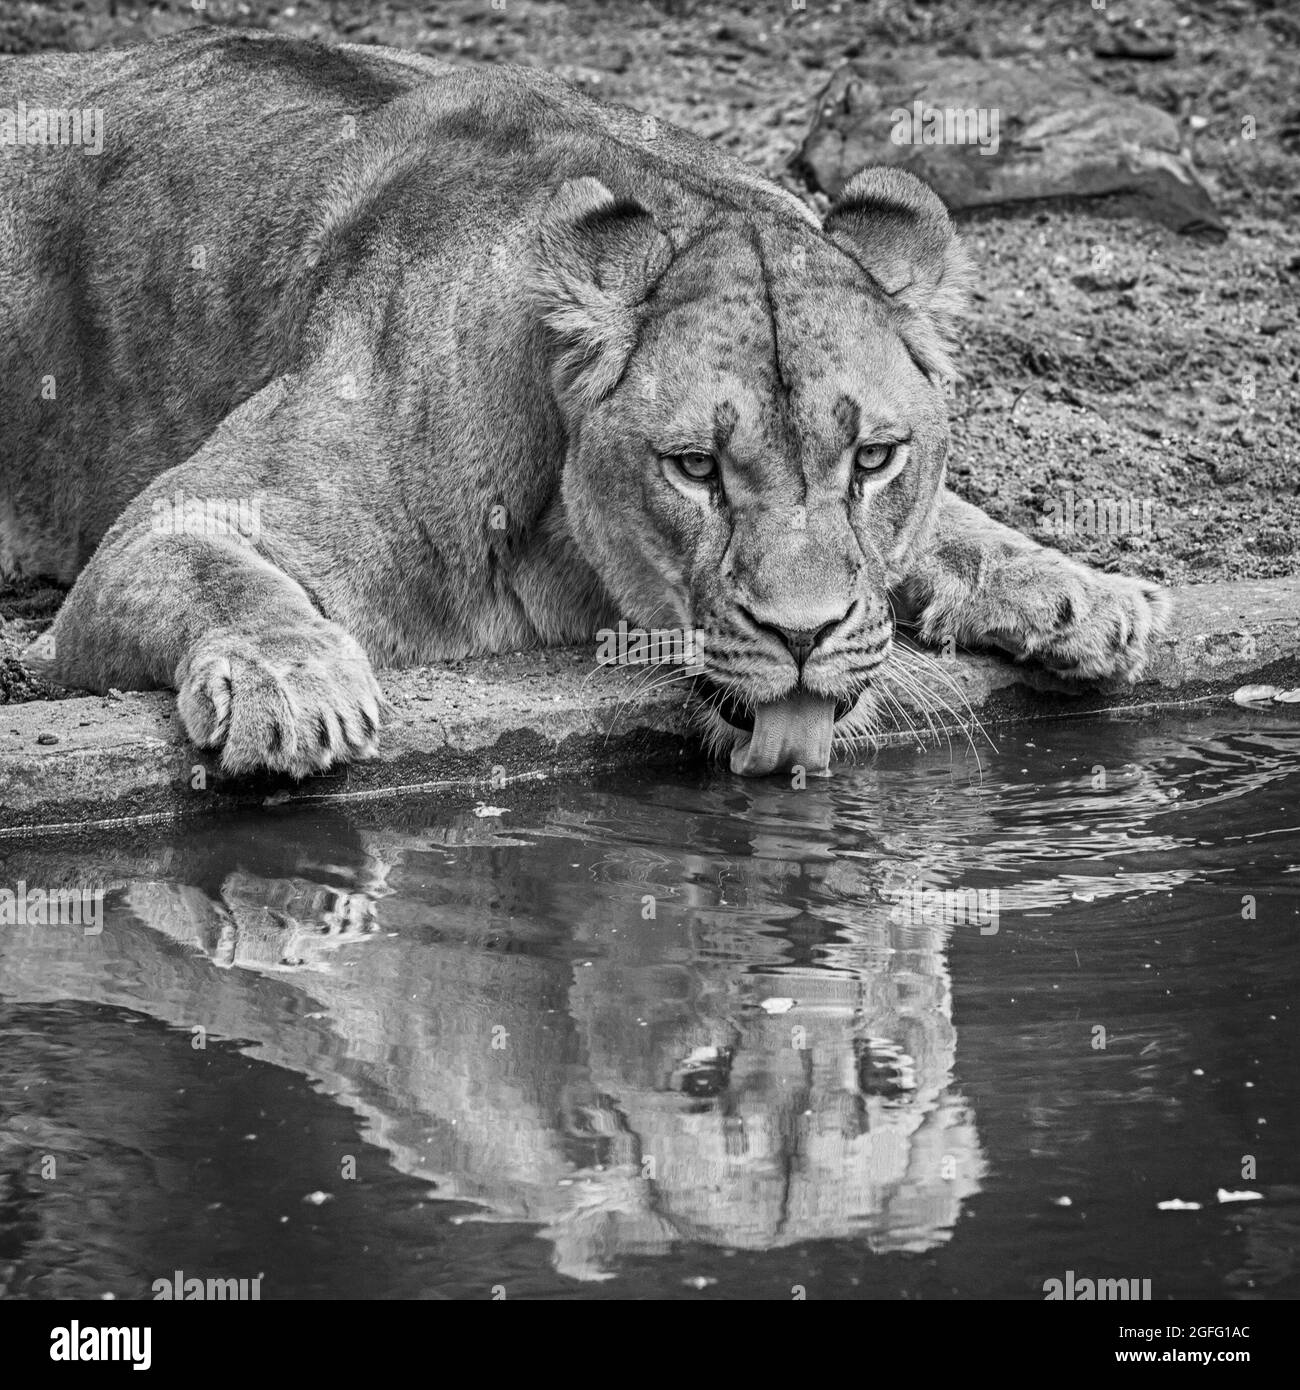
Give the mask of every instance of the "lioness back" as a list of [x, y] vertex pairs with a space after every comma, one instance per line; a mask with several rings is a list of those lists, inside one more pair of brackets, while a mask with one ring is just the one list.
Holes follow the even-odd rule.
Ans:
[[[685, 196], [765, 201], [798, 218], [798, 202], [707, 143], [628, 111], [599, 105], [551, 76], [524, 68], [459, 69], [396, 50], [328, 47], [264, 34], [197, 31], [145, 47], [90, 55], [46, 55], [0, 60], [0, 109], [18, 120], [36, 111], [87, 112], [82, 148], [0, 143], [0, 574], [45, 574], [71, 583], [125, 504], [161, 472], [190, 457], [229, 412], [299, 361], [312, 306], [329, 285], [344, 282], [351, 250], [363, 251], [367, 217], [418, 166], [429, 224], [412, 230], [411, 251], [438, 254], [437, 232], [454, 282], [456, 246], [573, 174], [615, 175], [661, 209]], [[101, 150], [90, 149], [91, 112], [102, 112]]]

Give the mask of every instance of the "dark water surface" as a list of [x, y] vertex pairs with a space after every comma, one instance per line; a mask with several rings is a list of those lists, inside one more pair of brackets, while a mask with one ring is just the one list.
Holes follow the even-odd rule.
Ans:
[[[160, 1277], [262, 1278], [261, 1297], [796, 1297], [1041, 1297], [1050, 1278], [1150, 1278], [1153, 1297], [1295, 1298], [1300, 1227], [1300, 723], [1221, 711], [1210, 716], [1039, 724], [996, 733], [997, 749], [894, 749], [799, 791], [710, 771], [614, 774], [586, 783], [495, 791], [500, 816], [398, 801], [47, 841], [0, 840], [0, 885], [105, 887], [103, 934], [68, 926], [0, 924], [0, 1292], [10, 1297], [147, 1297]], [[933, 889], [952, 891], [937, 921]]]

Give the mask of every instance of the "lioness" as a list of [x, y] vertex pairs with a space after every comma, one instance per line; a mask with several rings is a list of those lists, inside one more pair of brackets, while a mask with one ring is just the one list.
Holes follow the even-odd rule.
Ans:
[[968, 266], [943, 205], [920, 181], [889, 168], [863, 170], [820, 223], [798, 199], [702, 140], [528, 69], [451, 67], [401, 52], [207, 29], [128, 51], [4, 59], [0, 78], [0, 570], [75, 581], [50, 636], [28, 658], [48, 679], [92, 689], [174, 686], [186, 732], [234, 774], [265, 768], [302, 776], [374, 751], [383, 701], [371, 667], [585, 640], [620, 620], [703, 633], [704, 717], [742, 775], [827, 766], [834, 740], [870, 728], [873, 678], [890, 658], [896, 612], [915, 622], [922, 639], [998, 646], [1080, 680], [1136, 677], [1168, 605], [1149, 583], [1094, 572], [1009, 530], [944, 490], [945, 381]]

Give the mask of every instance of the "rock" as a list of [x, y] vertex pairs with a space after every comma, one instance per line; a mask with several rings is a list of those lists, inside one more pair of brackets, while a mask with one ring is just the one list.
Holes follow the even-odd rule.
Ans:
[[1214, 482], [1222, 484], [1230, 484], [1243, 481], [1250, 474], [1250, 467], [1248, 461], [1239, 457], [1212, 460], [1210, 467], [1211, 472]]
[[1178, 120], [1161, 110], [1072, 75], [1030, 69], [1010, 61], [949, 58], [850, 63], [838, 68], [819, 96], [812, 124], [792, 164], [812, 189], [834, 197], [857, 169], [880, 162], [904, 167], [929, 183], [953, 211], [1012, 206], [1041, 200], [1103, 199], [1097, 210], [1112, 215], [1139, 215], [1184, 233], [1223, 239], [1227, 230], [1182, 149]]
[[1088, 293], [1123, 292], [1137, 287], [1139, 277], [1135, 274], [1101, 274], [1085, 273], [1072, 278], [1072, 284]]
[[57, 745], [60, 741], [59, 736], [52, 733], [47, 732], [39, 734], [36, 741], [38, 745], [50, 746]]
[[1176, 44], [1136, 30], [1113, 30], [1098, 38], [1093, 44], [1093, 53], [1097, 58], [1151, 61], [1166, 61], [1176, 57]]

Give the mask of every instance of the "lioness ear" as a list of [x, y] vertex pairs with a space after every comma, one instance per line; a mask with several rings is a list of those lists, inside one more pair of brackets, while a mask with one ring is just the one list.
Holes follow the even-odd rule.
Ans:
[[970, 276], [969, 260], [942, 202], [926, 184], [901, 169], [884, 166], [862, 169], [848, 182], [824, 219], [823, 230], [874, 277], [889, 297], [912, 314], [907, 341], [932, 376], [947, 377], [956, 373], [949, 353], [955, 344], [956, 320], [965, 312]]
[[636, 344], [639, 310], [670, 262], [672, 246], [645, 208], [630, 200], [618, 198], [596, 178], [585, 177], [566, 181], [553, 196], [538, 228], [534, 294], [544, 321], [563, 348], [559, 364], [563, 389], [574, 392], [589, 406], [614, 389]]

